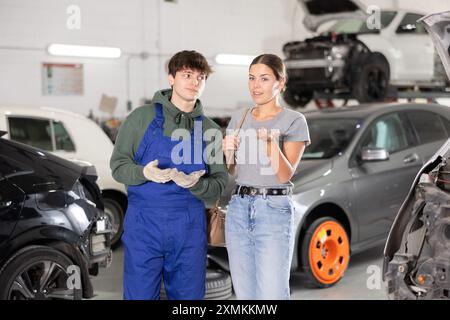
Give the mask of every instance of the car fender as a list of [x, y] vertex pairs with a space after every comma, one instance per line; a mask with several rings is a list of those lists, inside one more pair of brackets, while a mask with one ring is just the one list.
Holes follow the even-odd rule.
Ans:
[[370, 52], [377, 53], [381, 54], [387, 61], [389, 66], [390, 72], [390, 80], [397, 80], [399, 72], [399, 64], [398, 62], [401, 58], [396, 51], [392, 46], [390, 41], [380, 36], [380, 34], [362, 34], [357, 36], [358, 39], [366, 45]]
[[111, 171], [109, 167], [109, 164], [96, 162], [98, 163], [93, 163], [96, 169], [98, 177], [97, 181], [96, 181], [102, 191], [105, 190], [114, 190], [119, 192], [125, 195], [126, 196], [127, 195], [127, 191], [124, 184], [117, 182], [113, 177]]
[[315, 210], [321, 206], [330, 205], [336, 206], [342, 210], [347, 219], [349, 223], [350, 231], [351, 235], [351, 243], [357, 241], [357, 236], [358, 234], [356, 217], [350, 214], [348, 207], [349, 200], [340, 198], [332, 197], [326, 197], [318, 200], [307, 205], [308, 209], [302, 213], [301, 209], [302, 205], [299, 205], [299, 202], [294, 200], [295, 210], [294, 228], [295, 232], [294, 252], [293, 255], [291, 270], [298, 268], [299, 262], [298, 250], [302, 240], [306, 225], [308, 224], [307, 221], [311, 216]]

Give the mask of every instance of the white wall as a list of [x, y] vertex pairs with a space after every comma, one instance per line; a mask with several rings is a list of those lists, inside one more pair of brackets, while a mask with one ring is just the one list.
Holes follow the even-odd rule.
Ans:
[[[282, 45], [287, 41], [304, 38], [309, 35], [301, 23], [303, 13], [295, 0], [179, 0], [175, 3], [169, 3], [162, 0], [0, 0], [0, 104], [46, 105], [70, 110], [87, 115], [91, 108], [97, 116], [107, 116], [97, 110], [102, 93], [119, 98], [116, 115], [120, 117], [126, 115], [127, 85], [127, 64], [130, 57], [130, 98], [135, 108], [143, 98], [151, 98], [155, 90], [168, 86], [164, 66], [172, 54], [182, 49], [193, 49], [205, 54], [216, 71], [209, 79], [202, 100], [209, 114], [222, 114], [239, 106], [249, 105], [250, 101], [247, 91], [247, 67], [213, 65], [213, 59], [217, 53], [258, 54], [264, 52], [281, 53]], [[67, 62], [84, 64], [84, 95], [63, 97], [43, 96], [41, 85], [41, 62]], [[59, 43], [110, 46], [120, 47], [124, 53], [119, 60], [52, 57], [45, 50], [49, 43]], [[69, 5], [78, 5], [81, 10], [81, 30], [71, 30], [66, 27], [68, 16], [66, 10]], [[428, 0], [426, 10], [432, 12], [450, 9], [450, 0]], [[418, 10], [424, 6], [422, 1], [398, 0], [399, 6]], [[392, 1], [373, 1], [361, 0], [366, 4], [378, 4], [382, 7], [389, 7]], [[144, 51], [149, 53], [149, 58], [145, 61], [135, 56]]]
[[[168, 86], [164, 67], [171, 55], [182, 49], [194, 49], [204, 54], [213, 65], [216, 53], [258, 54], [262, 52], [273, 52], [281, 55], [281, 46], [292, 34], [293, 10], [297, 5], [295, 0], [286, 0], [282, 3], [270, 0], [229, 0], [225, 1], [211, 0], [180, 0], [176, 3], [170, 3], [159, 0], [99, 0], [95, 1], [79, 0], [0, 0], [0, 104], [45, 105], [67, 109], [87, 115], [92, 108], [96, 115], [105, 116], [97, 110], [102, 93], [119, 98], [116, 115], [123, 116], [126, 112], [127, 86], [126, 80], [127, 62], [130, 55], [134, 56], [130, 61], [130, 97], [135, 108], [145, 98], [151, 98], [155, 90]], [[212, 65], [216, 72], [208, 79], [207, 87], [202, 100], [208, 110], [231, 109], [250, 102], [246, 89], [247, 67], [227, 67]], [[84, 95], [60, 97], [42, 96], [41, 79], [41, 62], [67, 62], [84, 64]], [[83, 44], [120, 47], [125, 54], [117, 60], [68, 58], [54, 57], [47, 54], [45, 48], [51, 43]], [[68, 16], [66, 10], [69, 5], [78, 5], [81, 10], [81, 30], [71, 30], [66, 27]], [[135, 56], [144, 51], [151, 55], [144, 61]]]

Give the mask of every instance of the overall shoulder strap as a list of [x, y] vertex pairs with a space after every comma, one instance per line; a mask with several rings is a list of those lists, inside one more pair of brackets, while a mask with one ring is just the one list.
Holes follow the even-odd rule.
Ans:
[[155, 103], [155, 111], [156, 111], [155, 115], [155, 119], [154, 119], [161, 127], [164, 122], [163, 109], [163, 108], [162, 104], [158, 103]]
[[155, 103], [156, 117], [158, 120], [162, 120], [164, 119], [163, 114], [162, 105], [159, 103]]

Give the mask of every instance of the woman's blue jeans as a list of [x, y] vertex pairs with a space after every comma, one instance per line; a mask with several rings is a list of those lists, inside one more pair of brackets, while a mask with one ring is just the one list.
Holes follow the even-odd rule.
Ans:
[[291, 196], [267, 196], [257, 195], [253, 196], [247, 195], [233, 195], [228, 206], [225, 229], [225, 234], [233, 285], [237, 299], [257, 300], [262, 299], [289, 299], [290, 295], [289, 285], [290, 269], [294, 245], [294, 207]]

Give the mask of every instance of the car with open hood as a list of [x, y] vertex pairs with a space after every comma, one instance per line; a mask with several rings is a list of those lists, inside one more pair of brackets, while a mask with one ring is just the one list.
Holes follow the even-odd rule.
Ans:
[[316, 32], [320, 26], [324, 29], [319, 35], [300, 41], [292, 41], [285, 44], [283, 48], [289, 81], [283, 99], [293, 107], [304, 106], [312, 99], [315, 93], [330, 93], [354, 98], [361, 102], [383, 101], [387, 95], [389, 86], [400, 88], [418, 87], [428, 90], [444, 90], [448, 83], [442, 64], [435, 52], [432, 40], [422, 25], [417, 22], [424, 14], [400, 9], [392, 10], [377, 10], [373, 7], [368, 7], [357, 0], [337, 0], [332, 2], [324, 0], [297, 0], [305, 13], [304, 25], [312, 32]]
[[[104, 214], [100, 191], [96, 183], [97, 175], [93, 166], [82, 166], [27, 145], [0, 138], [0, 299], [17, 300], [72, 299], [91, 298], [94, 294], [90, 276], [98, 273], [99, 267], [108, 266], [111, 260], [110, 240], [111, 226], [108, 217]], [[1, 137], [6, 132], [0, 132]]]
[[[389, 299], [450, 299], [450, 138], [438, 150], [424, 165], [419, 171], [392, 225], [384, 250], [383, 278]], [[450, 79], [450, 11], [426, 16], [421, 20], [432, 37], [448, 76]]]

